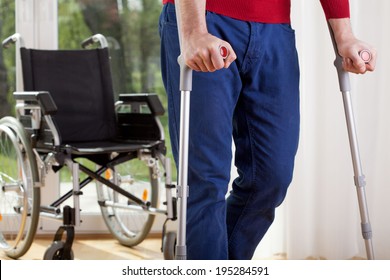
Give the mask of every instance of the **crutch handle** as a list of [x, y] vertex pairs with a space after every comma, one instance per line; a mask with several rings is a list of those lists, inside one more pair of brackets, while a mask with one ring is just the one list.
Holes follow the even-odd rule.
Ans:
[[[349, 73], [344, 70], [342, 65], [343, 59], [340, 55], [338, 51], [337, 45], [335, 40], [333, 31], [329, 23], [328, 24], [328, 25], [336, 57], [334, 64], [337, 70], [338, 74], [340, 88], [341, 92], [350, 91], [351, 86], [350, 88]], [[366, 64], [367, 64], [371, 61], [372, 57], [372, 55], [370, 51], [366, 49], [364, 49], [359, 52], [359, 55]]]

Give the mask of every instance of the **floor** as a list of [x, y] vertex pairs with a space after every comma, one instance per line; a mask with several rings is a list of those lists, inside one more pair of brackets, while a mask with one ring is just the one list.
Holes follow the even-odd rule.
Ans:
[[[160, 249], [161, 247], [161, 239], [155, 236], [146, 239], [140, 244], [132, 248], [125, 247], [121, 245], [115, 240], [108, 236], [90, 236], [92, 235], [82, 236], [79, 235], [74, 241], [72, 248], [75, 260], [138, 260], [142, 259], [151, 260], [163, 260], [163, 255]], [[29, 250], [24, 256], [19, 259], [23, 260], [42, 260], [45, 252], [52, 242], [52, 237], [36, 237], [33, 244]], [[0, 256], [1, 261], [10, 259], [1, 251]]]

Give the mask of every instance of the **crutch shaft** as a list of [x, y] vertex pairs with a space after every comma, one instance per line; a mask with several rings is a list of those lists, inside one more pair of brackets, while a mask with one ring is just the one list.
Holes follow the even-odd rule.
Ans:
[[357, 194], [359, 206], [359, 210], [361, 219], [361, 225], [362, 235], [365, 242], [367, 257], [369, 259], [374, 259], [373, 248], [371, 238], [372, 240], [372, 231], [369, 219], [368, 208], [365, 192], [365, 186], [366, 184], [364, 175], [362, 169], [358, 144], [356, 129], [353, 111], [351, 96], [350, 91], [345, 91], [347, 92], [342, 92], [347, 126], [352, 159], [353, 166], [354, 172], [354, 178]]
[[[178, 60], [180, 68], [180, 87], [181, 97], [180, 120], [179, 158], [178, 169], [178, 185], [177, 189], [178, 205], [179, 209], [178, 214], [178, 229], [175, 258], [178, 260], [187, 260], [186, 237], [186, 223], [187, 207], [188, 185], [188, 153], [190, 106], [190, 95], [192, 88], [192, 70], [185, 64], [180, 53]], [[176, 0], [175, 3], [175, 8], [177, 21], [179, 42], [181, 51], [182, 45], [182, 41], [180, 29], [181, 29], [181, 24], [180, 1]]]
[[364, 177], [362, 169], [361, 160], [360, 161], [358, 142], [356, 129], [353, 110], [352, 103], [351, 95], [349, 91], [342, 92], [344, 107], [345, 114], [347, 126], [349, 138], [351, 153], [355, 178], [355, 185], [358, 186], [358, 185], [363, 186], [364, 181]]
[[181, 260], [186, 260], [186, 222], [188, 187], [188, 150], [189, 120], [190, 98], [190, 91], [182, 91], [181, 94], [180, 132], [179, 153], [179, 160], [178, 185], [178, 192], [177, 194], [179, 206], [178, 217], [179, 222], [178, 229], [177, 241], [176, 254], [176, 259]]

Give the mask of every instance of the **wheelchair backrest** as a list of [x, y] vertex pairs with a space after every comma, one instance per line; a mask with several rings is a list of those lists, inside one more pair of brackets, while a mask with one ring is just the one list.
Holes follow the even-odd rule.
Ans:
[[49, 91], [58, 109], [53, 118], [59, 132], [62, 143], [101, 141], [112, 139], [116, 134], [116, 121], [113, 88], [107, 48], [82, 50], [40, 50], [21, 48], [21, 55], [24, 87], [24, 91]]

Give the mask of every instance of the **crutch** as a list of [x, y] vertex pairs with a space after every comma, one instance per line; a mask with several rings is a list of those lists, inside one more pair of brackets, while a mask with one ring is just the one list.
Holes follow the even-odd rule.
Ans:
[[[186, 225], [187, 203], [187, 198], [189, 190], [188, 181], [188, 149], [189, 131], [190, 109], [190, 94], [192, 90], [192, 71], [185, 63], [180, 54], [178, 60], [180, 67], [180, 90], [181, 94], [180, 115], [180, 128], [179, 151], [178, 176], [177, 192], [178, 210], [178, 227], [175, 258], [178, 260], [187, 260], [186, 237]], [[178, 30], [180, 49], [182, 49], [182, 39], [180, 33], [181, 21], [180, 6], [179, 4], [180, 0], [175, 0], [175, 7]], [[228, 54], [227, 48], [221, 45], [219, 50], [222, 57], [226, 58]]]
[[[333, 32], [330, 25], [328, 25], [336, 57], [334, 64], [337, 70], [339, 82], [340, 90], [342, 94], [349, 139], [354, 175], [354, 180], [357, 192], [361, 222], [362, 235], [365, 241], [366, 252], [367, 254], [367, 259], [372, 260], [374, 259], [374, 253], [372, 243], [372, 231], [369, 217], [365, 191], [365, 177], [363, 174], [359, 151], [357, 135], [355, 124], [350, 89], [351, 91], [350, 81], [348, 72], [344, 71], [342, 65], [342, 57], [339, 55]], [[371, 53], [366, 50], [360, 51], [360, 56], [367, 64], [371, 59]]]
[[[178, 214], [178, 228], [176, 245], [175, 256], [176, 260], [187, 260], [186, 237], [186, 219], [187, 209], [188, 183], [188, 152], [189, 124], [190, 98], [190, 94], [192, 90], [192, 71], [185, 63], [182, 58], [181, 53], [178, 59], [180, 67], [180, 90], [181, 94], [180, 115], [180, 128], [179, 151], [178, 176], [177, 190]], [[182, 49], [182, 44], [180, 32], [181, 21], [179, 0], [175, 0], [175, 8], [177, 21], [180, 50]]]

